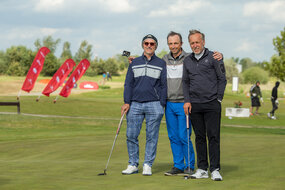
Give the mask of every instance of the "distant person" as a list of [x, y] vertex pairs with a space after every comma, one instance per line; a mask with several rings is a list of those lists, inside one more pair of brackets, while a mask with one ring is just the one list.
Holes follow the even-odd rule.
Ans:
[[274, 89], [273, 87], [271, 97], [272, 107], [272, 111], [268, 113], [268, 117], [275, 120], [276, 119], [275, 114], [275, 112], [278, 108], [278, 88], [280, 84], [280, 83], [278, 80], [275, 84]]
[[[166, 176], [180, 175], [184, 174], [188, 174], [190, 175], [194, 173], [195, 159], [195, 155], [192, 142], [190, 137], [192, 130], [190, 120], [189, 123], [190, 128], [189, 131], [189, 139], [187, 139], [188, 134], [187, 136], [186, 118], [183, 107], [184, 103], [184, 99], [182, 83], [183, 66], [183, 62], [186, 57], [190, 55], [190, 53], [186, 53], [182, 48], [182, 38], [181, 34], [171, 31], [167, 37], [167, 41], [170, 52], [163, 57], [163, 59], [166, 63], [167, 71], [167, 102], [166, 106], [165, 113], [168, 135], [170, 142], [173, 158], [174, 163], [173, 168], [165, 173]], [[220, 60], [223, 56], [218, 52], [213, 54], [214, 58]], [[191, 157], [188, 160], [188, 150]], [[189, 142], [189, 151], [188, 148], [188, 140]], [[190, 160], [190, 163], [187, 161]]]
[[156, 155], [160, 124], [164, 113], [164, 108], [166, 104], [167, 91], [166, 70], [166, 62], [154, 55], [158, 45], [157, 38], [148, 33], [142, 40], [143, 55], [134, 59], [128, 68], [124, 86], [124, 104], [121, 109], [121, 113], [127, 113], [127, 129], [126, 133], [127, 139], [127, 146], [129, 158], [127, 169], [123, 170], [122, 173], [126, 175], [131, 174], [138, 173], [139, 159], [139, 143], [138, 139], [144, 118], [146, 121], [146, 137], [145, 154], [142, 174], [148, 176], [152, 175], [152, 166], [156, 156]]
[[107, 73], [107, 81], [109, 81], [109, 78], [112, 82], [112, 78], [110, 73], [108, 71]]
[[[190, 30], [188, 37], [189, 43], [193, 53], [192, 53], [184, 59], [183, 66], [183, 82], [184, 104], [183, 108], [186, 115], [190, 114], [191, 123], [192, 123], [195, 134], [195, 140], [197, 155], [197, 164], [198, 168], [194, 174], [189, 176], [194, 179], [208, 178], [208, 167], [211, 173], [211, 179], [215, 181], [221, 181], [222, 177], [220, 173], [221, 166], [220, 165], [220, 134], [221, 112], [221, 103], [223, 99], [225, 88], [227, 83], [224, 64], [222, 60], [219, 61], [213, 58], [213, 52], [205, 48], [205, 35], [197, 30]], [[210, 162], [210, 168], [208, 162], [208, 158]]]
[[[260, 86], [260, 82], [258, 81], [257, 80], [256, 84], [251, 87], [250, 92], [251, 100], [250, 115], [259, 115], [259, 112], [258, 112], [260, 105], [261, 107], [260, 101], [263, 102], [262, 94], [261, 91]], [[253, 107], [257, 108], [256, 109], [254, 113], [253, 112]]]

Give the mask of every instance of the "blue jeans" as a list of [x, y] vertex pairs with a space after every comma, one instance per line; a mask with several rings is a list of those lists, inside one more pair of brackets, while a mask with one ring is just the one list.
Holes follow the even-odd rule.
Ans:
[[139, 144], [138, 137], [140, 133], [142, 125], [144, 118], [146, 121], [146, 140], [144, 164], [149, 164], [147, 165], [152, 166], [156, 156], [157, 144], [158, 140], [160, 123], [164, 113], [164, 110], [159, 101], [152, 102], [148, 102], [142, 103], [136, 102], [132, 102], [129, 110], [127, 114], [127, 130], [126, 134], [127, 138], [127, 144], [129, 159], [129, 165], [139, 166]]
[[[183, 107], [184, 103], [179, 103], [167, 102], [165, 112], [167, 126], [168, 134], [172, 151], [173, 156], [174, 166], [175, 167], [181, 170], [183, 170], [189, 166], [188, 159], [188, 148], [187, 133], [186, 118]], [[191, 134], [192, 130], [190, 120], [189, 121], [189, 138], [190, 164], [190, 168], [194, 170], [195, 160], [195, 155], [192, 142], [190, 136], [191, 138]]]

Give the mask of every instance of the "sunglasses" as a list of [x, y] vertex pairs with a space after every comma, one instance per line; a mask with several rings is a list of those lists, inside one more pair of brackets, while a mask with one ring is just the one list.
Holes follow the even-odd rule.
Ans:
[[146, 46], [151, 45], [149, 46], [154, 46], [156, 44], [153, 42], [144, 42], [145, 47]]

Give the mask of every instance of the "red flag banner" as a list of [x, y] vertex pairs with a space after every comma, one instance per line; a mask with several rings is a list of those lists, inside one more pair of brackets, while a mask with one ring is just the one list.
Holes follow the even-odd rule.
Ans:
[[38, 76], [40, 73], [43, 67], [44, 62], [45, 58], [45, 57], [50, 51], [47, 47], [43, 47], [41, 48], [40, 48], [30, 68], [28, 72], [25, 80], [21, 89], [27, 92], [30, 92], [33, 88]]
[[78, 64], [76, 68], [71, 75], [65, 85], [62, 89], [59, 95], [64, 97], [68, 97], [71, 92], [72, 88], [73, 88], [75, 83], [80, 79], [89, 67], [90, 65], [89, 61], [86, 59], [82, 59], [84, 60], [81, 60], [79, 64]]
[[54, 75], [45, 88], [42, 93], [43, 94], [47, 96], [48, 96], [53, 92], [60, 86], [61, 86], [64, 81], [71, 71], [72, 71], [76, 64], [75, 63], [72, 59], [67, 59], [61, 66]]

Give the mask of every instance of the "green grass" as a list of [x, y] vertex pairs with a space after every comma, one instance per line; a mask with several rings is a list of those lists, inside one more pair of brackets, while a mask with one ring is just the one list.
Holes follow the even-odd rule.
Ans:
[[[210, 179], [194, 180], [184, 180], [181, 176], [165, 177], [164, 173], [172, 167], [172, 156], [166, 129], [165, 120], [161, 124], [157, 156], [153, 168], [153, 176], [147, 177], [137, 174], [129, 176], [121, 176], [121, 171], [126, 168], [128, 160], [126, 142], [126, 122], [124, 121], [109, 164], [106, 176], [97, 176], [97, 174], [103, 172], [113, 143], [120, 117], [120, 110], [123, 100], [123, 89], [110, 89], [76, 95], [72, 93], [69, 98], [59, 98], [56, 104], [52, 103], [54, 97], [42, 97], [40, 102], [35, 102], [36, 96], [21, 96], [21, 115], [13, 114], [0, 114], [0, 190], [64, 190], [125, 189], [161, 189], [165, 190], [182, 189], [233, 189], [264, 190], [271, 189], [278, 190], [284, 189], [285, 183], [284, 163], [285, 155], [285, 119], [284, 100], [280, 101], [280, 106], [276, 113], [279, 120], [269, 120], [265, 114], [272, 108], [267, 98], [261, 108], [261, 115], [248, 118], [239, 118], [227, 119], [223, 111], [221, 135], [221, 171], [224, 181], [220, 182], [214, 182]], [[227, 90], [223, 103], [223, 107], [234, 107], [233, 102], [239, 100], [243, 102], [243, 107], [249, 107], [249, 99], [243, 94], [234, 94]], [[139, 168], [141, 172], [144, 154], [145, 136], [145, 125], [143, 127], [140, 137], [140, 164]], [[0, 106], [0, 112], [16, 112], [16, 107]], [[0, 101], [15, 101], [15, 97], [9, 96], [0, 96]], [[39, 115], [52, 115], [52, 117], [39, 117]], [[191, 139], [194, 143], [194, 134]], [[38, 114], [33, 116], [28, 114]]]

